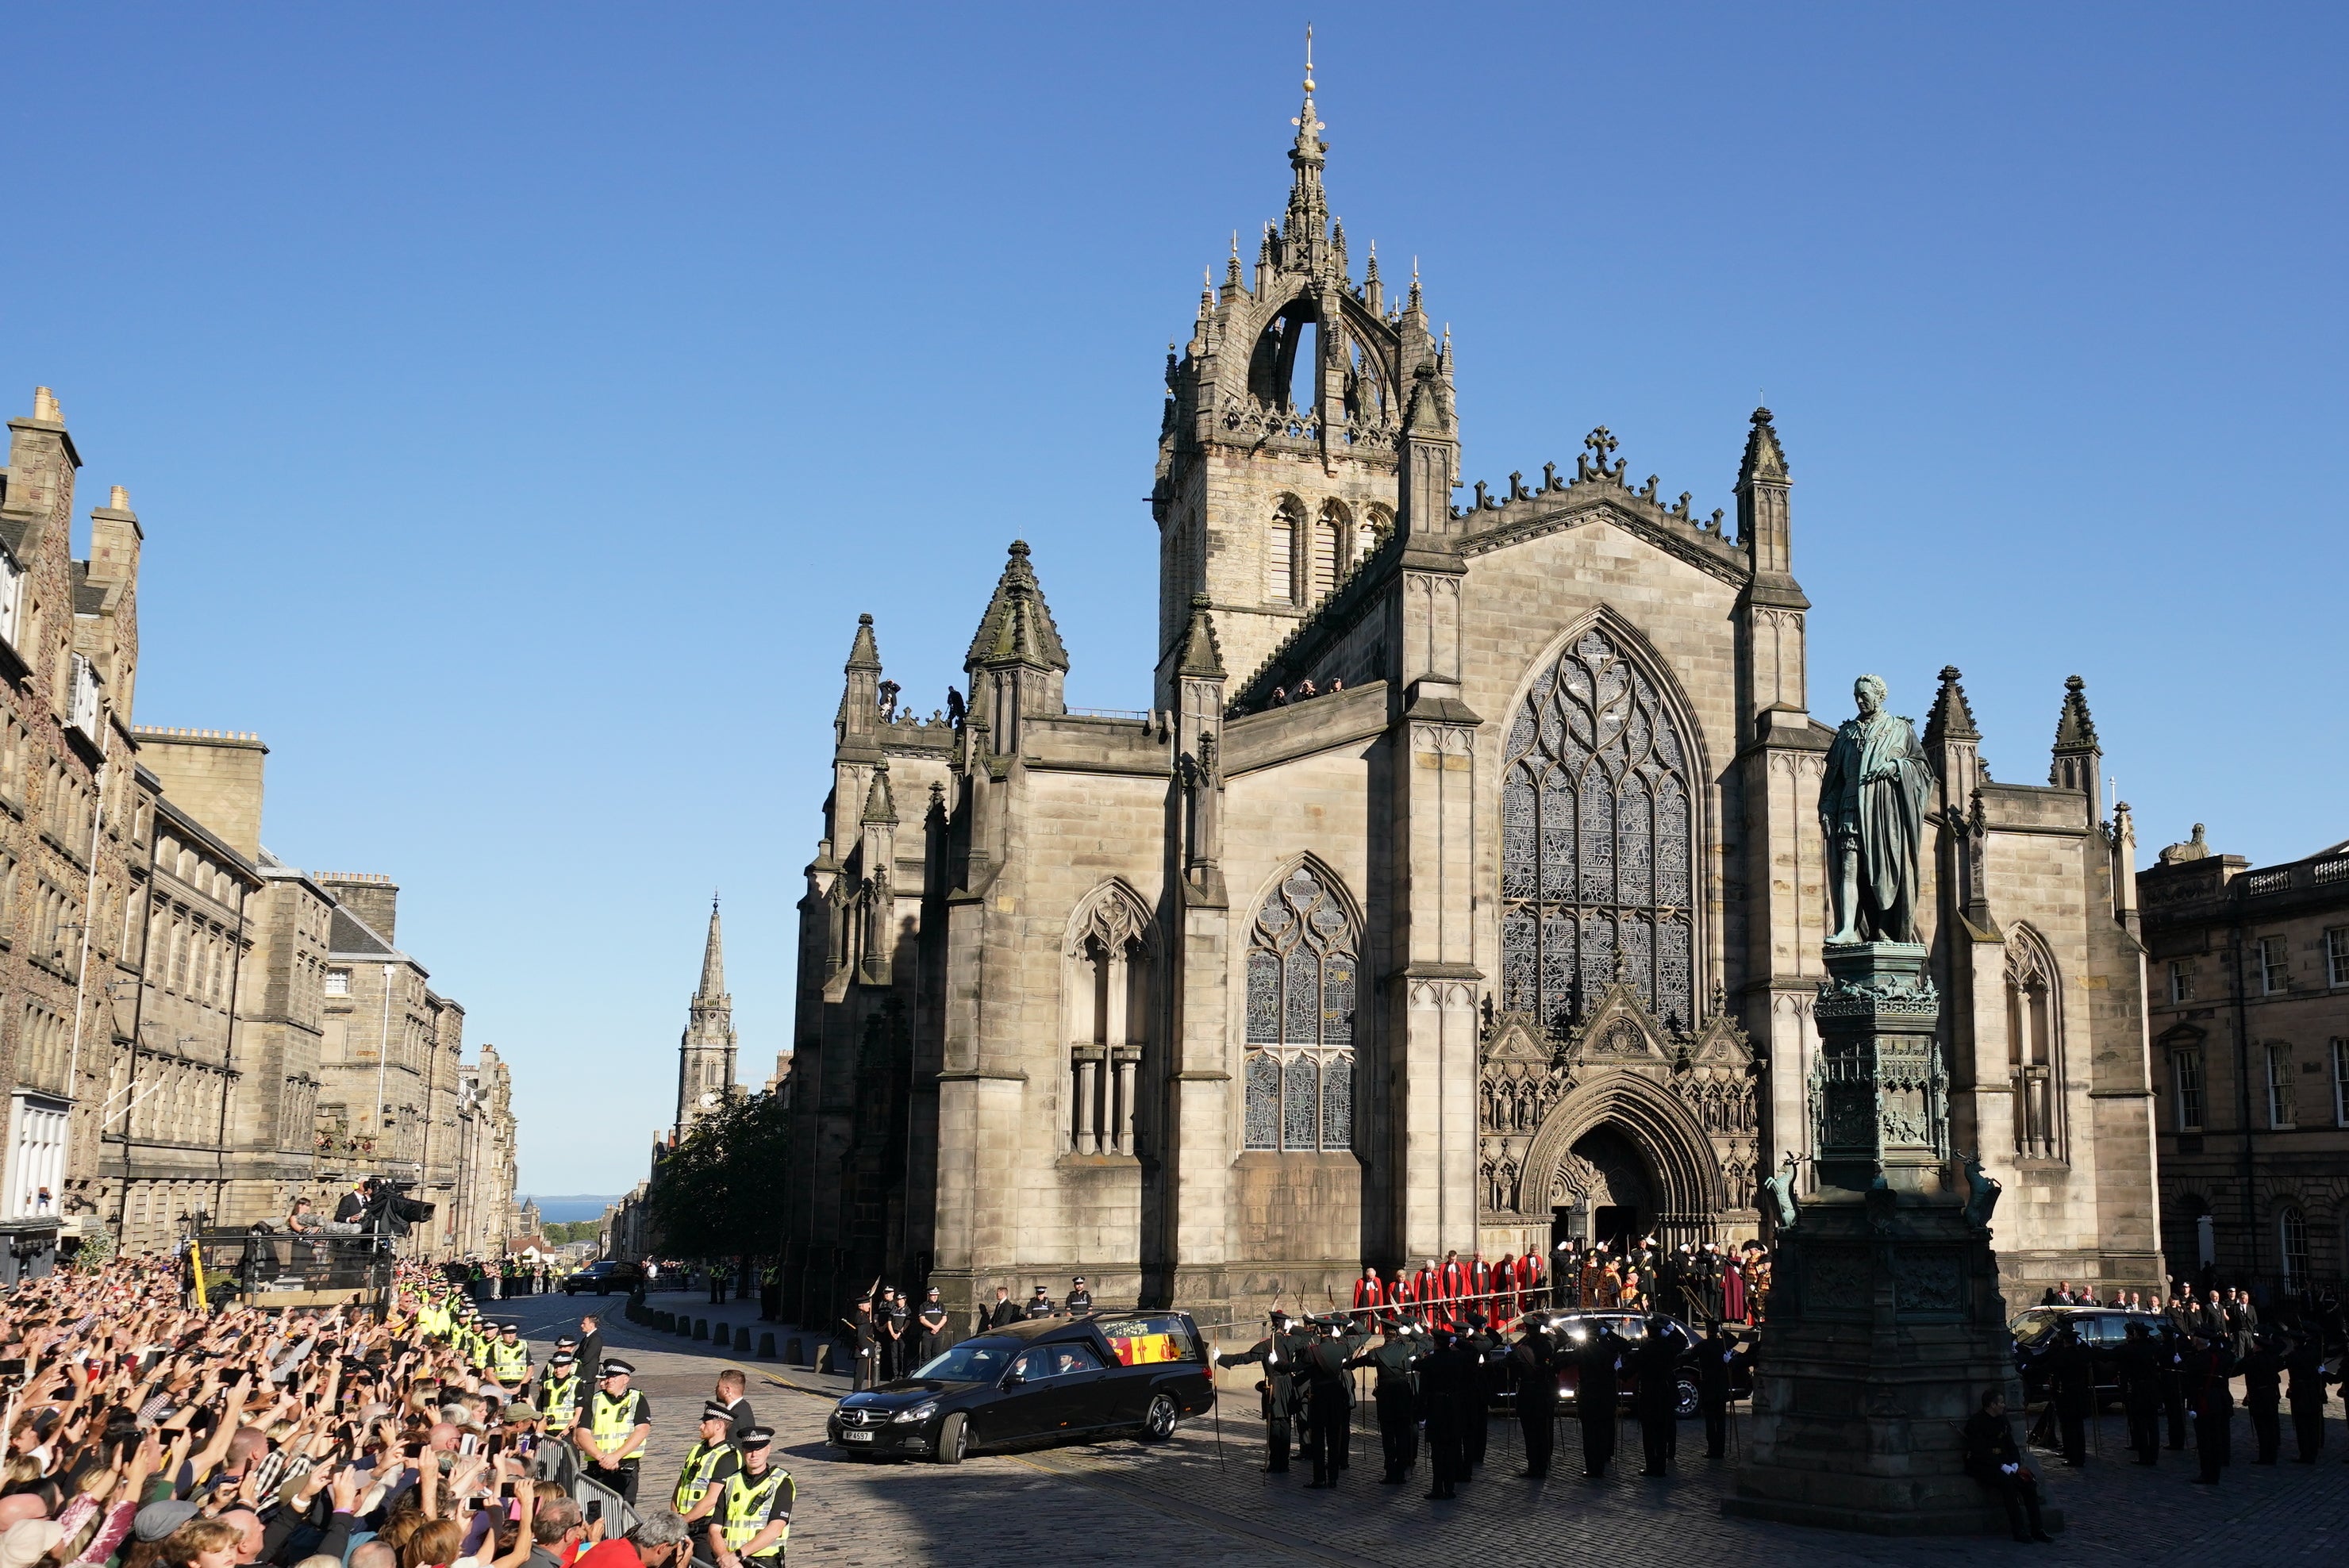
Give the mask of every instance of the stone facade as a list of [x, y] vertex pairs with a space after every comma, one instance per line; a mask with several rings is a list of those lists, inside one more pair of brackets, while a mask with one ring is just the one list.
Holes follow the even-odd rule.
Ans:
[[2137, 875], [2152, 972], [2149, 1028], [2160, 1099], [2158, 1117], [2164, 1249], [2171, 1276], [2193, 1282], [2254, 1283], [2277, 1290], [2349, 1286], [2349, 842], [2282, 865], [2252, 869], [2242, 857], [2211, 852], [2198, 823], [2189, 841], [2164, 849], [2157, 865]]
[[[968, 693], [926, 721], [898, 708], [870, 615], [854, 631], [834, 733], [833, 779], [802, 908], [785, 1293], [806, 1322], [875, 1275], [936, 1284], [954, 1305], [1086, 1274], [1098, 1297], [1237, 1306], [1340, 1297], [1361, 1266], [1550, 1248], [1560, 1236], [1753, 1237], [1756, 1179], [1810, 1143], [1808, 1096], [1826, 906], [1816, 800], [1832, 724], [1810, 716], [1804, 595], [1793, 574], [1789, 469], [1771, 414], [1757, 409], [1744, 440], [1733, 524], [1633, 480], [1610, 432], [1593, 431], [1572, 469], [1460, 489], [1453, 354], [1432, 332], [1418, 278], [1391, 300], [1371, 255], [1357, 283], [1321, 185], [1326, 152], [1308, 87], [1284, 221], [1268, 227], [1252, 275], [1236, 253], [1169, 364], [1154, 501], [1161, 544], [1160, 643], [1150, 709], [1123, 717], [1067, 710], [1068, 659], [1027, 545], [1015, 542], [964, 661]], [[1940, 1035], [1958, 1144], [1980, 1149], [2012, 1196], [1998, 1243], [2010, 1273], [2151, 1285], [2157, 1274], [2148, 1088], [2126, 812], [2101, 820], [2098, 746], [2075, 680], [2044, 786], [1992, 783], [1954, 669], [1944, 669], [1926, 732], [1938, 772], [1921, 934], [1948, 1010]]]
[[[169, 1246], [198, 1217], [226, 1225], [279, 1217], [304, 1192], [332, 1205], [341, 1187], [368, 1172], [419, 1176], [437, 1203], [454, 1196], [460, 1130], [488, 1119], [511, 1151], [511, 1104], [486, 1110], [459, 1103], [462, 1009], [422, 988], [423, 972], [388, 945], [394, 889], [382, 878], [312, 877], [281, 864], [260, 844], [264, 746], [250, 734], [138, 726], [131, 722], [139, 645], [135, 598], [143, 529], [120, 486], [89, 513], [90, 559], [69, 555], [78, 451], [55, 397], [40, 388], [30, 417], [10, 421], [9, 465], [0, 474], [0, 1066], [12, 1088], [0, 1212], [14, 1220], [55, 1215], [69, 1237], [110, 1233], [130, 1250]], [[355, 1061], [347, 981], [355, 959], [379, 966], [401, 998], [402, 1097], [392, 1140], [378, 1140], [373, 1057]], [[451, 1245], [451, 1206], [418, 1237], [417, 1250], [436, 1256]], [[367, 1088], [353, 1135], [352, 1089]]]

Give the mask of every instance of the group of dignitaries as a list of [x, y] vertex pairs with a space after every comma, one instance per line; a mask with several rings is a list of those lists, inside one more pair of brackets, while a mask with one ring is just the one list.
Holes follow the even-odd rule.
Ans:
[[1342, 1311], [1299, 1320], [1275, 1307], [1265, 1336], [1242, 1354], [1211, 1356], [1223, 1367], [1257, 1366], [1269, 1472], [1286, 1472], [1299, 1428], [1314, 1488], [1334, 1488], [1349, 1467], [1356, 1370], [1368, 1371], [1381, 1440], [1385, 1484], [1404, 1484], [1417, 1461], [1423, 1435], [1432, 1467], [1430, 1500], [1450, 1500], [1486, 1460], [1490, 1410], [1506, 1394], [1523, 1434], [1526, 1479], [1547, 1475], [1564, 1385], [1571, 1385], [1587, 1475], [1599, 1478], [1614, 1460], [1619, 1403], [1628, 1387], [1641, 1430], [1645, 1475], [1665, 1475], [1675, 1455], [1682, 1378], [1691, 1360], [1706, 1427], [1708, 1457], [1723, 1456], [1733, 1373], [1744, 1352], [1717, 1320], [1691, 1355], [1678, 1330], [1659, 1314], [1645, 1320], [1630, 1338], [1600, 1320], [1577, 1320], [1568, 1328], [1543, 1310], [1516, 1315], [1514, 1343], [1499, 1327], [1508, 1321], [1473, 1305], [1453, 1308], [1440, 1301], [1429, 1314], [1380, 1311], [1365, 1321]]

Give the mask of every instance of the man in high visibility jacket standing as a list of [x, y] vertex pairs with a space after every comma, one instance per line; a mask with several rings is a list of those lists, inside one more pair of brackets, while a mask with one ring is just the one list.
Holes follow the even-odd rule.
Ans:
[[636, 1499], [641, 1453], [650, 1435], [648, 1399], [629, 1386], [634, 1367], [623, 1359], [606, 1357], [602, 1363], [599, 1385], [572, 1431], [574, 1444], [586, 1459], [586, 1475], [633, 1504]]
[[543, 1412], [550, 1432], [567, 1433], [575, 1426], [583, 1398], [581, 1375], [574, 1356], [567, 1350], [558, 1350], [552, 1356], [538, 1379], [535, 1402]]
[[719, 1568], [780, 1568], [787, 1542], [796, 1488], [789, 1473], [769, 1463], [773, 1431], [756, 1426], [740, 1436], [741, 1468], [728, 1478], [709, 1529], [709, 1539]]
[[714, 1399], [704, 1404], [698, 1438], [687, 1457], [673, 1493], [672, 1506], [691, 1525], [712, 1514], [724, 1496], [724, 1482], [740, 1468], [740, 1455], [733, 1444], [733, 1416], [730, 1407]]
[[490, 1374], [510, 1399], [519, 1399], [530, 1378], [532, 1365], [527, 1346], [521, 1340], [518, 1323], [508, 1321], [500, 1326], [499, 1337], [489, 1346]]

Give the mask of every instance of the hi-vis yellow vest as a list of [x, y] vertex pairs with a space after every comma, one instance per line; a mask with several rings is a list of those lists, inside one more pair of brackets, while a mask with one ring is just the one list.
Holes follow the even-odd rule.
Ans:
[[772, 1465], [762, 1476], [754, 1479], [740, 1470], [727, 1478], [725, 1498], [720, 1507], [721, 1534], [730, 1551], [738, 1553], [753, 1539], [778, 1512], [782, 1516], [783, 1530], [766, 1551], [780, 1553], [789, 1536], [788, 1516], [792, 1501], [789, 1492], [776, 1500], [777, 1490], [792, 1486], [789, 1473]]
[[716, 1468], [732, 1448], [727, 1441], [709, 1446], [698, 1440], [683, 1466], [673, 1497], [673, 1506], [679, 1515], [688, 1514], [709, 1489]]
[[[598, 1448], [607, 1449], [625, 1439], [638, 1422], [637, 1411], [643, 1398], [631, 1388], [616, 1400], [599, 1390], [591, 1399], [591, 1433]], [[635, 1462], [636, 1456], [631, 1456], [626, 1462]]]

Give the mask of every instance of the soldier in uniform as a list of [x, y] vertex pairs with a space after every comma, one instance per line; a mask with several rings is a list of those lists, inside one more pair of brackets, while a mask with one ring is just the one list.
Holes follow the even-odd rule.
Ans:
[[1368, 1367], [1374, 1373], [1372, 1393], [1380, 1427], [1385, 1470], [1383, 1484], [1399, 1484], [1405, 1480], [1416, 1460], [1417, 1445], [1415, 1369], [1417, 1359], [1408, 1325], [1392, 1316], [1383, 1321], [1383, 1339], [1377, 1348], [1359, 1355], [1348, 1363], [1349, 1367]]
[[2184, 1373], [2188, 1337], [2173, 1319], [2161, 1328], [2157, 1351], [2159, 1392], [2167, 1424], [2167, 1448], [2173, 1451], [2183, 1450], [2187, 1444], [2188, 1417]]
[[1578, 1357], [1577, 1413], [1580, 1427], [1586, 1474], [1593, 1480], [1602, 1476], [1613, 1455], [1616, 1443], [1616, 1425], [1621, 1357], [1629, 1346], [1603, 1324], [1594, 1331]]
[[1647, 1319], [1642, 1338], [1635, 1347], [1632, 1357], [1636, 1382], [1636, 1408], [1643, 1442], [1643, 1476], [1665, 1476], [1676, 1450], [1679, 1347], [1662, 1314], [1653, 1314]]
[[1526, 1457], [1525, 1478], [1540, 1479], [1547, 1475], [1554, 1448], [1557, 1385], [1555, 1346], [1545, 1324], [1530, 1315], [1525, 1319], [1522, 1336], [1511, 1353], [1511, 1368], [1514, 1377], [1514, 1405], [1523, 1436]]
[[1724, 1458], [1727, 1412], [1736, 1346], [1727, 1336], [1722, 1320], [1715, 1318], [1701, 1346], [1697, 1366], [1700, 1404], [1705, 1427], [1708, 1458]]
[[1352, 1388], [1348, 1365], [1362, 1338], [1350, 1332], [1347, 1319], [1341, 1315], [1324, 1321], [1322, 1336], [1310, 1344], [1300, 1364], [1308, 1383], [1307, 1393], [1314, 1479], [1309, 1485], [1318, 1490], [1336, 1487], [1339, 1473], [1349, 1468]]
[[2191, 1339], [2184, 1367], [2185, 1379], [2191, 1404], [2200, 1470], [2197, 1481], [2200, 1484], [2216, 1484], [2221, 1470], [2230, 1462], [2232, 1398], [2229, 1381], [2233, 1370], [2233, 1357], [2220, 1341], [2198, 1336]]
[[2271, 1333], [2255, 1334], [2251, 1350], [2240, 1364], [2245, 1386], [2244, 1404], [2257, 1441], [2257, 1465], [2276, 1465], [2282, 1439], [2280, 1416], [2283, 1357]]
[[2292, 1341], [2283, 1362], [2291, 1378], [2288, 1397], [2298, 1449], [2297, 1462], [2314, 1463], [2323, 1443], [2323, 1411], [2327, 1377], [2323, 1362], [2322, 1330], [2305, 1330]]
[[2085, 1424], [2094, 1402], [2094, 1377], [2091, 1353], [2074, 1323], [2066, 1321], [2059, 1329], [2048, 1355], [2050, 1398], [2055, 1408], [2066, 1467], [2082, 1468], [2087, 1460]]
[[1268, 1334], [1242, 1355], [1217, 1358], [1222, 1366], [1260, 1365], [1265, 1374], [1257, 1384], [1267, 1431], [1268, 1473], [1286, 1473], [1288, 1469], [1292, 1418], [1297, 1408], [1297, 1354], [1289, 1333], [1288, 1314], [1276, 1307], [1270, 1314]]
[[2157, 1464], [2160, 1443], [2160, 1355], [2144, 1321], [2130, 1321], [2118, 1358], [2118, 1377], [2130, 1433], [2129, 1441], [2137, 1455], [2136, 1463], [2147, 1466]]
[[1490, 1327], [1482, 1311], [1468, 1314], [1468, 1328], [1461, 1339], [1477, 1359], [1472, 1395], [1462, 1409], [1463, 1447], [1465, 1468], [1462, 1480], [1485, 1464], [1489, 1440], [1489, 1408], [1507, 1358], [1508, 1347]]
[[1434, 1347], [1421, 1365], [1422, 1387], [1432, 1469], [1432, 1491], [1426, 1495], [1432, 1501], [1454, 1498], [1455, 1483], [1465, 1476], [1460, 1417], [1464, 1400], [1469, 1397], [1477, 1377], [1474, 1354], [1457, 1343], [1452, 1329], [1439, 1322], [1433, 1331]]

